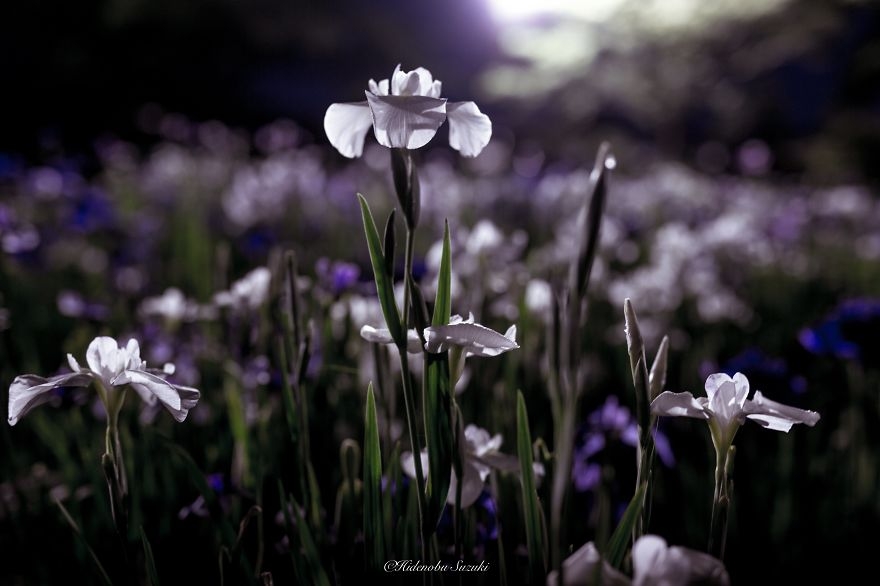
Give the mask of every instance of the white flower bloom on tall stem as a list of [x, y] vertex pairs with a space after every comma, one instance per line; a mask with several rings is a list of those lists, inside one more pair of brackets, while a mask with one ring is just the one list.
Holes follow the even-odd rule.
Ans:
[[[503, 437], [499, 434], [492, 436], [486, 430], [470, 423], [464, 430], [465, 443], [464, 450], [461, 508], [466, 508], [476, 502], [483, 489], [485, 482], [493, 468], [503, 472], [517, 472], [519, 468], [519, 460], [515, 457], [499, 452]], [[401, 453], [401, 464], [404, 471], [410, 478], [415, 478], [415, 464], [412, 452]], [[454, 468], [451, 475], [450, 486], [446, 501], [451, 505], [455, 504], [458, 481]], [[428, 452], [423, 450], [421, 454], [422, 466], [425, 471], [429, 468]], [[542, 476], [544, 472], [543, 466], [537, 463], [534, 468], [535, 475]]]
[[68, 353], [68, 360], [72, 373], [59, 375], [48, 379], [34, 375], [22, 375], [15, 378], [9, 389], [9, 401], [8, 422], [13, 425], [35, 407], [51, 399], [52, 391], [64, 387], [84, 387], [94, 383], [111, 420], [117, 415], [123, 401], [125, 388], [132, 387], [145, 402], [152, 405], [159, 401], [179, 423], [184, 421], [188, 413], [198, 402], [200, 394], [197, 389], [173, 384], [163, 379], [157, 372], [147, 369], [146, 363], [141, 360], [138, 341], [132, 339], [123, 347], [118, 346], [115, 339], [108, 337], [98, 337], [91, 342], [86, 353], [87, 368], [82, 368], [73, 356]]
[[739, 427], [749, 418], [764, 427], [778, 431], [788, 432], [793, 425], [802, 423], [812, 427], [821, 419], [818, 413], [788, 406], [766, 399], [760, 391], [755, 392], [753, 399], [747, 399], [749, 391], [749, 382], [743, 373], [736, 373], [732, 378], [726, 374], [721, 373], [709, 375], [704, 386], [708, 397], [695, 398], [690, 392], [676, 393], [666, 391], [657, 396], [652, 403], [652, 412], [657, 415], [689, 417], [706, 420], [709, 426], [716, 449], [726, 451], [730, 446]]
[[474, 102], [449, 102], [440, 96], [442, 82], [433, 79], [431, 72], [421, 67], [409, 72], [403, 71], [398, 64], [390, 80], [384, 79], [377, 83], [370, 78], [366, 92], [366, 101], [351, 103], [335, 103], [328, 108], [324, 120], [325, 131], [332, 145], [344, 156], [353, 158], [361, 156], [367, 131], [372, 127], [378, 142], [385, 147], [415, 149], [425, 146], [434, 136], [445, 120], [449, 121], [449, 144], [464, 156], [473, 157], [479, 154], [491, 139], [492, 127], [490, 119], [482, 113]]
[[788, 432], [794, 424], [815, 425], [821, 417], [818, 413], [789, 406], [766, 399], [759, 390], [755, 392], [753, 399], [748, 399], [749, 385], [747, 378], [739, 372], [732, 377], [722, 373], [710, 375], [705, 382], [707, 397], [695, 398], [690, 392], [676, 393], [666, 391], [657, 396], [652, 403], [652, 412], [657, 415], [688, 417], [706, 420], [709, 427], [716, 454], [715, 485], [710, 533], [709, 553], [723, 559], [726, 538], [727, 516], [730, 500], [728, 472], [732, 464], [733, 440], [740, 427], [748, 418], [771, 430]]

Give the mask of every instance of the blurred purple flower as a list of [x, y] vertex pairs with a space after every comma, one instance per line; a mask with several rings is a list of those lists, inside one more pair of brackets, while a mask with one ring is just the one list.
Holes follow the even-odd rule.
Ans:
[[86, 301], [81, 294], [70, 290], [63, 290], [58, 293], [56, 302], [59, 313], [67, 317], [76, 318], [82, 318], [99, 321], [105, 320], [109, 315], [109, 310], [106, 305]]
[[750, 347], [725, 362], [719, 367], [709, 361], [700, 366], [700, 374], [705, 378], [715, 372], [722, 372], [732, 377], [737, 372], [749, 372], [752, 381], [756, 386], [764, 389], [782, 391], [789, 390], [797, 394], [803, 393], [806, 389], [806, 381], [803, 376], [797, 375], [792, 373], [786, 360], [782, 358], [770, 356], [758, 347]]
[[[612, 395], [607, 398], [605, 403], [588, 416], [587, 424], [583, 427], [577, 438], [572, 468], [572, 477], [576, 490], [584, 492], [596, 489], [601, 478], [601, 465], [597, 456], [605, 449], [615, 444], [621, 444], [635, 448], [638, 444], [638, 432], [636, 422], [628, 408], [620, 405], [617, 397]], [[675, 460], [668, 438], [656, 428], [651, 430], [655, 442], [656, 452], [662, 463], [668, 467], [674, 466]]]
[[830, 355], [849, 360], [855, 360], [870, 353], [868, 349], [877, 349], [880, 343], [880, 299], [869, 299], [853, 299], [845, 301], [822, 321], [816, 325], [803, 329], [799, 335], [799, 342], [810, 352], [821, 355]]
[[318, 280], [322, 288], [335, 295], [338, 295], [352, 288], [358, 281], [360, 274], [360, 268], [354, 264], [341, 261], [332, 261], [326, 257], [322, 257], [316, 262], [315, 269]]

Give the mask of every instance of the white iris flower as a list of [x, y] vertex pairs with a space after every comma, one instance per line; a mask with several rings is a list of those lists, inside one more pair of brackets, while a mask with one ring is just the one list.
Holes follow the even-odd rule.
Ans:
[[384, 79], [377, 83], [370, 78], [365, 101], [353, 103], [335, 103], [328, 108], [324, 120], [324, 128], [330, 142], [343, 156], [354, 158], [362, 155], [366, 133], [372, 127], [379, 144], [391, 148], [417, 149], [426, 145], [434, 136], [445, 120], [449, 121], [449, 140], [452, 147], [468, 157], [476, 157], [491, 139], [492, 127], [490, 119], [482, 113], [474, 102], [450, 102], [440, 97], [441, 82], [434, 79], [428, 70], [420, 67], [412, 71], [402, 71], [398, 64], [390, 80]]
[[726, 374], [721, 373], [709, 375], [704, 386], [708, 397], [695, 398], [690, 392], [676, 393], [666, 391], [657, 396], [652, 403], [652, 412], [657, 415], [688, 417], [707, 420], [714, 444], [719, 453], [725, 453], [730, 446], [737, 431], [747, 418], [752, 420], [764, 427], [778, 431], [788, 432], [794, 424], [805, 424], [812, 427], [820, 420], [820, 415], [815, 412], [788, 406], [766, 399], [760, 391], [755, 392], [753, 399], [747, 399], [749, 391], [749, 383], [745, 375], [737, 372], [732, 378]]
[[[34, 408], [50, 400], [54, 390], [64, 387], [85, 387], [94, 382], [102, 400], [110, 413], [109, 400], [115, 405], [120, 401], [111, 394], [121, 392], [127, 386], [133, 388], [144, 401], [151, 405], [160, 402], [178, 422], [184, 421], [188, 413], [197, 403], [201, 393], [194, 388], [172, 384], [159, 376], [160, 371], [148, 369], [145, 361], [141, 361], [138, 340], [130, 339], [125, 347], [118, 346], [115, 339], [108, 337], [98, 337], [91, 342], [86, 353], [87, 368], [82, 368], [73, 356], [68, 353], [68, 362], [73, 372], [52, 377], [47, 379], [36, 375], [20, 375], [10, 384], [9, 395], [8, 421], [11, 426]], [[171, 365], [167, 365], [164, 372], [173, 371]]]

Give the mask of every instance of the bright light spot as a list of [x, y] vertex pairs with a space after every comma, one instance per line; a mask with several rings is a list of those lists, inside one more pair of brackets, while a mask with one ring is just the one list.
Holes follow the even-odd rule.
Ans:
[[627, 0], [487, 0], [492, 13], [500, 20], [524, 20], [532, 17], [552, 15], [579, 18], [589, 21], [604, 21], [611, 17], [621, 5], [626, 4]]

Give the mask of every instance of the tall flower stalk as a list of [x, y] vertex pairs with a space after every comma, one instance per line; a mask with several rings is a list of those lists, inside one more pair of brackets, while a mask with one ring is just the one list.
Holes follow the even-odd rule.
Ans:
[[615, 163], [608, 144], [603, 142], [598, 152], [595, 165], [591, 175], [591, 188], [585, 196], [582, 215], [584, 232], [577, 255], [571, 262], [567, 287], [561, 295], [557, 295], [552, 326], [550, 369], [550, 394], [555, 431], [554, 438], [555, 465], [551, 488], [550, 521], [551, 550], [550, 563], [553, 569], [562, 572], [562, 555], [566, 548], [566, 531], [563, 513], [571, 476], [572, 455], [575, 436], [575, 420], [578, 402], [583, 390], [584, 373], [581, 360], [583, 331], [586, 319], [586, 294], [595, 257], [598, 249], [601, 220], [606, 198], [608, 171], [614, 167]]
[[771, 430], [787, 432], [796, 424], [815, 425], [821, 417], [818, 413], [785, 405], [765, 398], [760, 391], [756, 391], [752, 399], [748, 399], [749, 383], [745, 375], [738, 373], [731, 377], [723, 373], [709, 375], [705, 383], [706, 397], [695, 398], [690, 392], [674, 393], [666, 390], [654, 399], [651, 409], [654, 414], [702, 419], [708, 424], [716, 455], [715, 480], [712, 517], [710, 528], [709, 553], [723, 560], [726, 539], [727, 519], [731, 496], [731, 484], [729, 478], [735, 452], [733, 440], [741, 425], [749, 419]]

